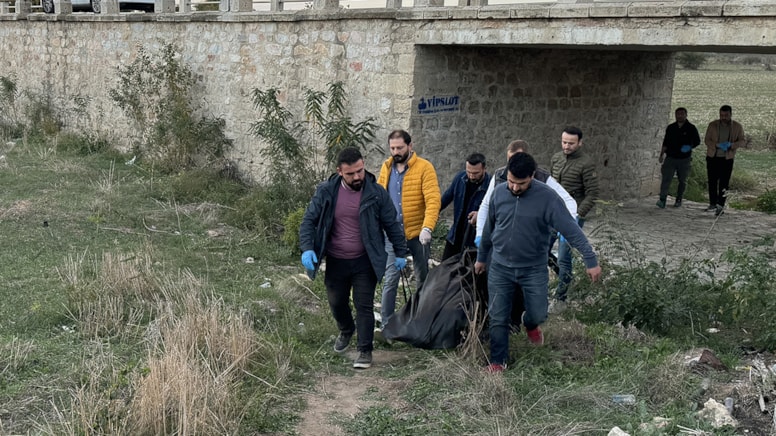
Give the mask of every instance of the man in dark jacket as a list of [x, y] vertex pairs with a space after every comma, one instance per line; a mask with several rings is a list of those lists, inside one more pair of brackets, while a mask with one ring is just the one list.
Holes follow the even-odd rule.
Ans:
[[[578, 226], [583, 227], [587, 215], [592, 209], [599, 194], [599, 188], [595, 162], [582, 150], [582, 131], [576, 127], [566, 127], [562, 134], [562, 150], [553, 155], [551, 162], [551, 174], [572, 197], [577, 202]], [[550, 309], [550, 313], [560, 313], [565, 307], [568, 289], [573, 277], [573, 270], [571, 248], [565, 238], [561, 238], [558, 247], [559, 279], [554, 302]]]
[[582, 253], [589, 278], [596, 282], [602, 274], [595, 253], [559, 195], [545, 184], [534, 179], [536, 164], [533, 158], [525, 153], [517, 153], [509, 159], [507, 181], [495, 187], [475, 265], [475, 273], [482, 274], [488, 269], [488, 305], [491, 364], [485, 369], [490, 372], [501, 372], [506, 369], [508, 358], [510, 318], [515, 288], [519, 285], [523, 291], [525, 310], [523, 321], [529, 341], [536, 345], [544, 344], [544, 336], [539, 326], [546, 320], [548, 283], [547, 256], [551, 231], [556, 229], [566, 236], [569, 242]]
[[[340, 332], [334, 344], [334, 351], [341, 353], [347, 349], [353, 335], [357, 330], [359, 355], [353, 364], [354, 368], [367, 368], [371, 367], [375, 318], [373, 308], [376, 283], [383, 277], [387, 258], [385, 247], [385, 234], [394, 246], [397, 270], [406, 267], [407, 246], [403, 231], [396, 219], [396, 212], [387, 191], [376, 183], [375, 176], [365, 171], [362, 154], [356, 148], [346, 148], [338, 155], [337, 174], [319, 185], [305, 212], [300, 228], [300, 247], [302, 251], [302, 263], [313, 279], [324, 256], [327, 260], [325, 280], [329, 305]], [[351, 287], [357, 317], [354, 322], [349, 302]]]
[[446, 243], [442, 258], [444, 260], [456, 254], [461, 253], [464, 247], [474, 247], [474, 240], [476, 232], [477, 213], [490, 181], [490, 176], [486, 171], [486, 157], [480, 153], [473, 153], [466, 159], [465, 170], [455, 176], [450, 186], [442, 195], [440, 212], [453, 202], [453, 224], [450, 228], [446, 238]]
[[700, 138], [697, 128], [687, 120], [687, 110], [681, 107], [676, 109], [675, 114], [676, 122], [669, 124], [666, 129], [659, 158], [661, 165], [661, 182], [659, 199], [656, 205], [660, 208], [665, 208], [669, 187], [675, 173], [678, 178], [677, 193], [673, 207], [681, 207], [683, 195], [686, 188], [686, 183], [691, 170], [692, 150], [700, 144]]

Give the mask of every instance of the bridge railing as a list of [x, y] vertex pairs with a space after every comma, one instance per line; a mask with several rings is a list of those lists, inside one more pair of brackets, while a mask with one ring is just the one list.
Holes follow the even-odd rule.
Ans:
[[[573, 3], [592, 0], [157, 0], [156, 0], [155, 0], [154, 13], [171, 13], [180, 12], [184, 13], [206, 11], [237, 12], [267, 11], [276, 12], [288, 10], [310, 9], [320, 10], [344, 8], [353, 9], [366, 9], [370, 8], [389, 9], [435, 7], [482, 7], [487, 5], [533, 3]], [[44, 12], [41, 1], [49, 1], [54, 3], [54, 14], [68, 14], [73, 12], [71, 0], [18, 0], [0, 1], [0, 14], [15, 14], [23, 16], [32, 13]], [[112, 14], [119, 13], [119, 0], [101, 0], [103, 14]], [[619, 0], [606, 0], [614, 3]]]

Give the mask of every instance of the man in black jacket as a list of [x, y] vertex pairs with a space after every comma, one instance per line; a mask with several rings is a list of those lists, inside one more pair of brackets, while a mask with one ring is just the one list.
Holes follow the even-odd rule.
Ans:
[[700, 138], [697, 128], [687, 120], [687, 110], [681, 107], [676, 109], [675, 114], [676, 122], [672, 123], [667, 126], [660, 153], [659, 161], [662, 165], [661, 172], [662, 179], [660, 188], [659, 199], [656, 204], [660, 208], [665, 208], [669, 188], [675, 172], [678, 178], [678, 187], [673, 207], [681, 207], [683, 195], [686, 188], [686, 183], [691, 170], [692, 150], [700, 144]]
[[[376, 183], [375, 176], [365, 171], [362, 154], [356, 148], [346, 148], [339, 154], [337, 162], [337, 173], [319, 185], [305, 212], [300, 228], [300, 247], [302, 251], [302, 263], [313, 279], [320, 264], [319, 259], [327, 258], [325, 281], [329, 305], [340, 332], [333, 349], [340, 354], [347, 349], [354, 333], [358, 333], [357, 348], [360, 354], [353, 364], [354, 368], [367, 368], [371, 367], [375, 321], [373, 308], [376, 283], [383, 277], [387, 258], [385, 247], [385, 234], [393, 245], [396, 256], [396, 268], [403, 269], [406, 265], [407, 245], [402, 228], [396, 220], [396, 211], [386, 190]], [[354, 322], [349, 302], [352, 287], [356, 318]]]

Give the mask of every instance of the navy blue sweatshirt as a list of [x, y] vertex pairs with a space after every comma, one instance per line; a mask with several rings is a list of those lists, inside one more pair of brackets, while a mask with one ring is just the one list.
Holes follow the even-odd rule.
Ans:
[[583, 232], [569, 212], [560, 196], [545, 184], [534, 179], [528, 189], [518, 196], [514, 196], [505, 182], [495, 187], [477, 258], [481, 263], [491, 260], [507, 267], [520, 268], [547, 265], [550, 237], [553, 229], [557, 229], [566, 238], [568, 242], [582, 254], [586, 268], [592, 268], [598, 265], [596, 255]]

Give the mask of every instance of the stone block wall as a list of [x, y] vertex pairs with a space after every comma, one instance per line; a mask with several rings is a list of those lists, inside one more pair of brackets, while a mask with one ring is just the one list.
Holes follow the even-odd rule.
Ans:
[[[108, 91], [119, 83], [116, 78], [117, 66], [131, 64], [141, 45], [150, 53], [158, 53], [165, 43], [174, 43], [180, 48], [182, 59], [196, 74], [195, 94], [201, 114], [225, 118], [226, 134], [235, 141], [232, 156], [242, 172], [262, 181], [271, 171], [258, 155], [263, 144], [249, 133], [250, 125], [259, 118], [250, 98], [251, 90], [274, 87], [280, 90], [279, 100], [302, 116], [301, 98], [305, 88], [325, 90], [328, 83], [339, 80], [344, 81], [349, 95], [349, 111], [356, 121], [372, 116], [380, 130], [378, 144], [384, 153], [383, 139], [392, 128], [407, 126], [410, 116], [410, 103], [414, 58], [411, 29], [395, 29], [391, 20], [272, 21], [220, 22], [160, 22], [147, 20], [136, 22], [114, 21], [7, 21], [0, 23], [0, 75], [15, 76], [20, 90], [30, 90], [40, 95], [50, 96], [62, 112], [73, 116], [74, 101], [89, 101], [85, 112], [68, 118], [68, 129], [98, 129], [126, 147], [134, 142], [130, 122], [110, 99]], [[375, 153], [368, 157], [375, 165], [386, 156]]]
[[[375, 171], [387, 154], [386, 135], [394, 128], [407, 128], [414, 137], [417, 151], [436, 165], [443, 190], [471, 151], [484, 152], [493, 170], [505, 161], [504, 148], [512, 138], [528, 140], [540, 165], [548, 165], [551, 154], [559, 149], [561, 128], [572, 123], [585, 131], [585, 145], [598, 161], [603, 198], [624, 198], [654, 193], [659, 176], [656, 157], [670, 105], [673, 70], [672, 56], [669, 52], [577, 49], [546, 49], [501, 45], [471, 45], [417, 44], [427, 20], [395, 20], [393, 16], [335, 19], [303, 17], [298, 15], [255, 15], [213, 19], [208, 15], [168, 21], [140, 14], [112, 19], [75, 15], [67, 19], [7, 20], [0, 22], [0, 75], [15, 75], [20, 90], [32, 90], [52, 98], [68, 116], [68, 128], [101, 131], [128, 147], [135, 140], [130, 122], [109, 98], [109, 90], [117, 85], [116, 68], [130, 63], [142, 45], [153, 54], [169, 41], [180, 47], [182, 60], [192, 68], [198, 80], [194, 89], [200, 113], [226, 119], [226, 134], [235, 141], [231, 157], [242, 172], [260, 181], [273, 173], [260, 156], [261, 142], [250, 135], [250, 125], [259, 118], [250, 98], [252, 89], [281, 89], [279, 99], [301, 115], [301, 97], [306, 87], [323, 91], [329, 81], [345, 81], [350, 114], [356, 121], [372, 116], [378, 127], [375, 149], [367, 155], [368, 168]], [[460, 25], [450, 32], [470, 32]]]
[[[584, 148], [596, 158], [604, 198], [628, 198], [656, 193], [659, 170], [656, 159], [670, 108], [674, 69], [671, 53], [588, 50], [470, 47], [426, 45], [417, 48], [411, 130], [419, 150], [436, 165], [443, 185], [447, 185], [455, 171], [460, 170], [467, 155], [478, 150], [485, 154], [492, 170], [506, 163], [506, 145], [513, 139], [527, 139], [540, 166], [548, 167], [552, 154], [560, 150], [560, 137], [564, 126], [573, 125], [582, 128]], [[458, 107], [430, 113], [419, 109], [420, 99], [434, 99], [457, 97]]]

